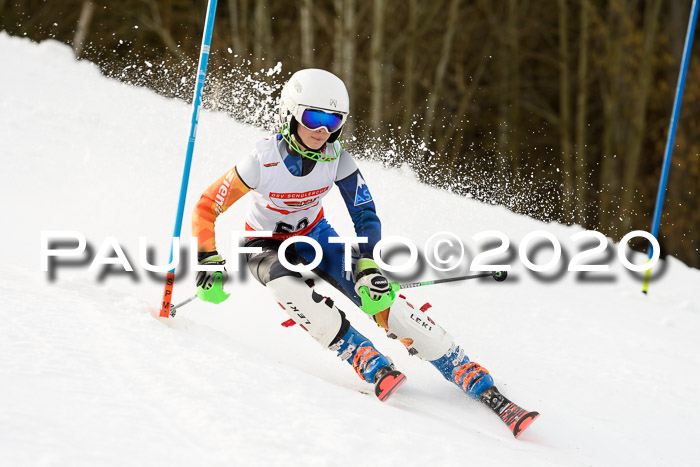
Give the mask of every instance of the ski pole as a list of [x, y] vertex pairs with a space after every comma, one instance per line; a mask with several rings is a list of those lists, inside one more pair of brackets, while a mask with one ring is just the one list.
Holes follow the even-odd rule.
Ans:
[[[399, 284], [399, 289], [404, 289], [436, 284], [450, 282], [473, 279], [484, 277], [493, 277], [496, 281], [500, 282], [505, 280], [507, 276], [507, 271], [495, 271], [486, 273], [443, 279], [410, 283]], [[170, 304], [170, 317], [174, 317], [178, 309], [198, 298], [197, 294], [194, 295], [177, 304]]]
[[178, 309], [183, 306], [198, 298], [197, 294], [194, 295], [181, 302], [177, 304], [171, 304], [170, 307], [170, 317], [174, 317], [176, 313], [177, 309]]
[[507, 271], [494, 271], [478, 274], [470, 275], [444, 279], [439, 279], [427, 281], [400, 284], [397, 282], [389, 282], [391, 292], [380, 296], [378, 299], [371, 299], [368, 297], [369, 293], [363, 285], [358, 292], [362, 303], [359, 309], [370, 315], [374, 315], [390, 307], [394, 299], [394, 295], [398, 290], [442, 283], [450, 282], [473, 279], [484, 277], [493, 277], [496, 281], [500, 282], [505, 280], [507, 276]]
[[487, 277], [493, 277], [496, 281], [500, 282], [505, 280], [507, 276], [507, 271], [494, 271], [492, 272], [487, 272], [479, 274], [470, 275], [451, 278], [441, 279], [403, 284], [399, 284], [399, 288], [403, 289], [424, 286], [443, 283]]

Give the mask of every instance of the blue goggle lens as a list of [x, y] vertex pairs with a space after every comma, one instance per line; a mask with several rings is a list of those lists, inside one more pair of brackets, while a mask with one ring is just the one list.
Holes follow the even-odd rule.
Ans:
[[341, 126], [343, 122], [343, 115], [336, 113], [328, 113], [320, 110], [312, 109], [305, 109], [302, 115], [301, 123], [309, 129], [314, 130], [323, 127], [327, 127], [328, 131], [332, 133], [338, 130]]

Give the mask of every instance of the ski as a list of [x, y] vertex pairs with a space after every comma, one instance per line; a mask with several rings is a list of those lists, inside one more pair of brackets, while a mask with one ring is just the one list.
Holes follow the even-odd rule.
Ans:
[[380, 375], [375, 384], [375, 393], [381, 402], [386, 402], [398, 388], [404, 384], [406, 380], [406, 376], [397, 370], [390, 370]]
[[535, 411], [528, 411], [514, 403], [501, 394], [495, 386], [492, 386], [485, 390], [480, 399], [485, 404], [495, 412], [504, 423], [508, 426], [515, 438], [518, 438], [522, 433], [526, 429], [541, 415]]

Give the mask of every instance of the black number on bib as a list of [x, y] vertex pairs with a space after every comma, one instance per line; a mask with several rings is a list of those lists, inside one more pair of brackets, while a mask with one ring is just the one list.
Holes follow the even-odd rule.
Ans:
[[286, 234], [296, 232], [301, 230], [305, 228], [310, 224], [307, 218], [302, 218], [297, 224], [296, 229], [290, 224], [283, 222], [277, 222], [276, 226], [274, 230], [274, 233]]
[[297, 231], [299, 231], [305, 228], [309, 225], [309, 222], [307, 218], [303, 218], [297, 223], [296, 230]]

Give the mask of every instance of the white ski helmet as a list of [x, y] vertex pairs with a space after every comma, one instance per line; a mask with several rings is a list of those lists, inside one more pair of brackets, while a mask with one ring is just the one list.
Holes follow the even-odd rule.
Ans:
[[[327, 142], [331, 143], [337, 140], [347, 119], [349, 111], [349, 96], [346, 88], [342, 80], [330, 72], [320, 69], [304, 69], [293, 74], [282, 90], [280, 100], [280, 124], [283, 130], [287, 128], [291, 134], [295, 134], [299, 123], [312, 130], [324, 127], [332, 134]], [[304, 119], [306, 110], [319, 110], [338, 117], [334, 119], [322, 120], [314, 120], [314, 124], [309, 124], [309, 120]]]

